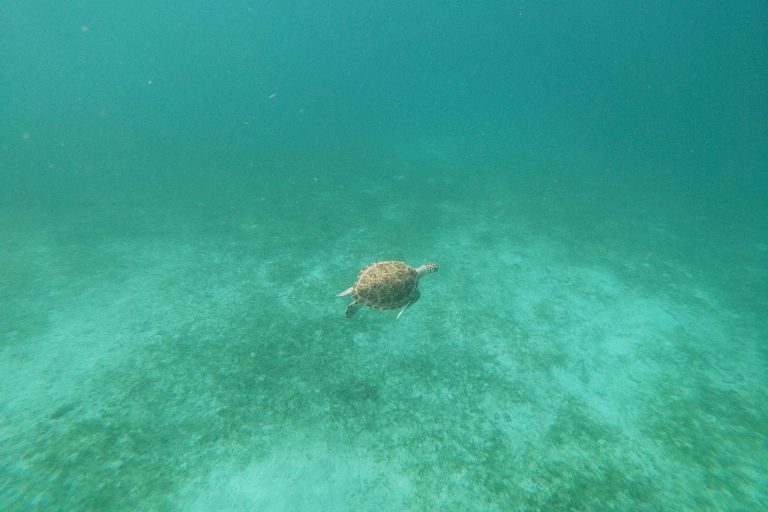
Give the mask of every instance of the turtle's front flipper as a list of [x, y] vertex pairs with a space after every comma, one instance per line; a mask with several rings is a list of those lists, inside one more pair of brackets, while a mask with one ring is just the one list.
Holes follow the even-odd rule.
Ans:
[[337, 294], [337, 297], [345, 296], [350, 294], [351, 292], [352, 294], [353, 288], [351, 287]]
[[397, 320], [404, 313], [407, 308], [415, 303], [420, 297], [420, 292], [417, 290], [415, 294], [412, 299], [408, 302], [398, 314], [396, 318]]
[[348, 319], [352, 317], [356, 312], [363, 304], [355, 301], [351, 302], [346, 308], [345, 313], [345, 317]]

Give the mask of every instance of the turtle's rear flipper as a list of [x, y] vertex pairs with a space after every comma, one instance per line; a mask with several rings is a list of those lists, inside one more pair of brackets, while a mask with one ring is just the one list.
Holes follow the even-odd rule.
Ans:
[[353, 288], [351, 287], [337, 294], [337, 297], [345, 296], [350, 294], [351, 293], [352, 293]]
[[356, 312], [363, 304], [358, 302], [351, 302], [346, 308], [345, 313], [345, 317], [348, 319], [352, 317]]

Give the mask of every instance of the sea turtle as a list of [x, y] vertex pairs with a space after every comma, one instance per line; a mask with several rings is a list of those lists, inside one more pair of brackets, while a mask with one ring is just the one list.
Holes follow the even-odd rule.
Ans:
[[378, 261], [368, 265], [359, 272], [357, 279], [353, 286], [341, 292], [337, 296], [352, 295], [353, 300], [347, 307], [345, 311], [345, 317], [350, 318], [360, 307], [365, 306], [381, 310], [390, 310], [402, 308], [398, 314], [397, 319], [411, 305], [419, 299], [420, 295], [418, 288], [419, 279], [425, 274], [435, 272], [439, 269], [435, 263], [428, 263], [415, 268], [401, 261]]

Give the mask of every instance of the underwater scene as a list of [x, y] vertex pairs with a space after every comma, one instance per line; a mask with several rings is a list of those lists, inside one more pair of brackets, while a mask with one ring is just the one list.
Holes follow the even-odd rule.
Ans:
[[768, 509], [768, 6], [763, 0], [609, 2], [292, 0], [57, 2], [0, 2], [0, 511], [15, 511], [754, 511]]

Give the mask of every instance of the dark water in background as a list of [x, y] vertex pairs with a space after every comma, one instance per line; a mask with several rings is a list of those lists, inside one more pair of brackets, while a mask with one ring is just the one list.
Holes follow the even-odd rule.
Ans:
[[[0, 509], [211, 509], [293, 510], [436, 509], [754, 509], [766, 501], [766, 330], [768, 231], [768, 6], [763, 2], [596, 2], [286, 2], [133, 2], [130, 7], [96, 2], [0, 2], [0, 39]], [[349, 285], [359, 267], [381, 257], [441, 263], [443, 270], [424, 284], [422, 301], [399, 320], [366, 310], [350, 327], [332, 295]]]

